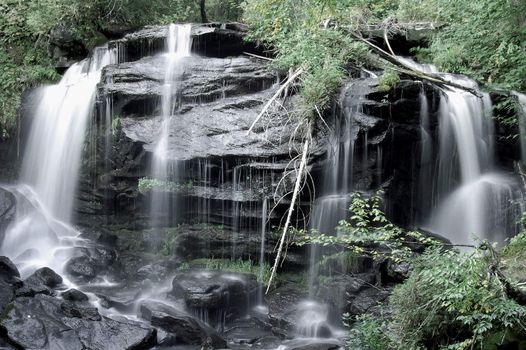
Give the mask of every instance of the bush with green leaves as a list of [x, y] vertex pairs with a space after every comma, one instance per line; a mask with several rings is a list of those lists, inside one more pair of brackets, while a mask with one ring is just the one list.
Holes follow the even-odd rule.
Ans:
[[386, 92], [392, 90], [400, 81], [400, 77], [397, 72], [391, 70], [387, 70], [379, 77], [378, 81], [378, 85], [379, 83], [378, 89], [383, 92]]
[[526, 18], [524, 14], [526, 10], [526, 2], [521, 0], [401, 0], [398, 15], [401, 21], [418, 21], [427, 20], [446, 24], [432, 39], [429, 49], [420, 49], [420, 54], [435, 62], [441, 70], [454, 73], [462, 73], [488, 85], [495, 85], [502, 88], [526, 91]]
[[350, 328], [350, 330], [346, 345], [348, 350], [362, 349], [365, 350], [386, 350], [393, 349], [391, 342], [388, 336], [388, 322], [384, 319], [378, 318], [368, 314], [364, 314], [356, 317], [354, 319], [348, 314], [343, 314], [343, 320], [345, 325]]
[[[369, 316], [357, 320], [351, 335], [353, 344], [359, 344], [366, 349], [376, 349], [376, 345], [379, 341], [383, 343], [384, 349], [494, 349], [526, 338], [526, 307], [519, 304], [507, 295], [501, 280], [493, 272], [495, 263], [487, 249], [480, 248], [470, 253], [464, 253], [454, 250], [445, 250], [441, 248], [429, 248], [426, 252], [413, 261], [411, 274], [405, 282], [394, 289], [389, 300], [391, 313], [389, 320], [373, 319]], [[523, 236], [520, 241], [511, 244], [524, 247], [526, 241]], [[514, 248], [505, 248], [509, 249], [520, 252]]]
[[346, 74], [346, 67], [350, 64], [360, 67], [369, 63], [370, 59], [367, 47], [362, 43], [354, 39], [340, 27], [325, 26], [321, 23], [329, 19], [348, 25], [356, 26], [373, 17], [373, 12], [370, 8], [375, 1], [346, 0], [342, 1], [322, 0], [248, 0], [243, 3], [243, 19], [250, 27], [249, 39], [254, 39], [271, 48], [275, 55], [274, 66], [285, 70], [302, 68], [305, 72], [300, 78], [300, 95], [302, 102], [299, 109], [299, 114], [310, 117], [329, 107], [331, 96], [341, 83]]
[[334, 236], [314, 231], [298, 231], [295, 244], [299, 245], [310, 244], [319, 244], [325, 246], [336, 245], [360, 254], [365, 254], [373, 257], [386, 256], [398, 262], [411, 260], [414, 255], [414, 248], [419, 248], [439, 245], [438, 241], [419, 232], [404, 230], [387, 219], [381, 207], [381, 192], [367, 199], [356, 192], [351, 197], [350, 211], [350, 219], [340, 221], [336, 229], [338, 234]]

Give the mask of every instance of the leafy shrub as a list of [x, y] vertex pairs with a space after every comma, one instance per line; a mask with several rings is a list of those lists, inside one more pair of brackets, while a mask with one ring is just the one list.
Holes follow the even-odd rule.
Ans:
[[350, 219], [340, 221], [336, 229], [338, 234], [334, 236], [316, 232], [309, 232], [299, 231], [295, 244], [300, 245], [307, 244], [336, 245], [341, 246], [356, 253], [369, 255], [375, 257], [381, 255], [385, 255], [398, 262], [410, 260], [414, 254], [412, 249], [416, 246], [436, 246], [439, 242], [416, 231], [407, 231], [395, 225], [387, 219], [381, 208], [381, 198], [379, 194], [365, 199], [358, 193], [354, 193], [351, 198], [350, 213]]
[[311, 117], [315, 115], [317, 109], [322, 111], [329, 106], [332, 94], [339, 86], [346, 73], [346, 68], [349, 63], [353, 63], [359, 66], [366, 65], [369, 61], [368, 50], [364, 44], [356, 41], [345, 31], [328, 26], [326, 28], [320, 23], [331, 17], [343, 23], [355, 25], [363, 19], [366, 11], [358, 11], [357, 5], [367, 5], [360, 1], [348, 1], [287, 0], [283, 1], [269, 0], [248, 0], [243, 3], [244, 19], [251, 29], [249, 37], [258, 41], [272, 48], [276, 56], [274, 63], [276, 67], [285, 70], [303, 68], [305, 72], [301, 78], [300, 91], [301, 102], [300, 115]]
[[366, 314], [362, 315], [353, 320], [351, 318], [348, 314], [344, 314], [343, 317], [344, 322], [348, 327], [352, 327], [347, 342], [347, 349], [350, 350], [360, 349], [369, 350], [383, 350], [392, 349], [392, 345], [388, 335], [389, 330], [387, 321]]
[[400, 345], [409, 348], [415, 348], [425, 346], [446, 346], [451, 349], [461, 349], [472, 344], [481, 344], [494, 333], [503, 331], [526, 334], [523, 324], [526, 319], [526, 308], [519, 305], [505, 295], [501, 282], [491, 272], [490, 261], [478, 250], [470, 254], [463, 254], [456, 251], [442, 251], [438, 249], [431, 249], [414, 261], [412, 274], [406, 282], [395, 289], [390, 299], [392, 314], [391, 325]]
[[523, 15], [526, 10], [526, 2], [510, 0], [480, 0], [476, 1], [464, 0], [401, 0], [398, 15], [403, 21], [415, 21], [429, 20], [447, 24], [433, 38], [429, 49], [420, 50], [433, 60], [443, 71], [465, 74], [479, 81], [489, 85], [496, 85], [502, 88], [522, 90], [526, 90], [526, 29], [526, 21]]
[[398, 74], [394, 71], [390, 70], [386, 70], [379, 78], [378, 83], [379, 81], [379, 84], [378, 89], [383, 92], [385, 92], [389, 91], [395, 87], [400, 81], [400, 78]]
[[389, 301], [391, 312], [389, 320], [375, 319], [370, 316], [366, 316], [357, 320], [351, 333], [350, 343], [366, 349], [376, 349], [379, 343], [385, 349], [467, 349], [472, 348], [493, 349], [525, 338], [526, 307], [520, 305], [506, 295], [500, 281], [491, 271], [492, 262], [480, 249], [470, 254], [438, 248], [431, 248], [414, 260], [411, 274], [405, 282], [394, 289]]

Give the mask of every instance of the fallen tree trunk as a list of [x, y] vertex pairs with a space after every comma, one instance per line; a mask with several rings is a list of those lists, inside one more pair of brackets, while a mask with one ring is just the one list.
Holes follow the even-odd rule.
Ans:
[[389, 53], [384, 50], [376, 45], [370, 42], [357, 33], [350, 31], [351, 35], [353, 35], [357, 39], [365, 43], [372, 49], [382, 58], [386, 60], [396, 66], [400, 67], [399, 71], [402, 73], [425, 80], [429, 81], [435, 84], [443, 86], [448, 86], [463, 90], [468, 92], [478, 97], [481, 97], [477, 90], [472, 88], [461, 85], [444, 79], [439, 76], [429, 74], [415, 69], [407, 65], [399, 60], [396, 56]]

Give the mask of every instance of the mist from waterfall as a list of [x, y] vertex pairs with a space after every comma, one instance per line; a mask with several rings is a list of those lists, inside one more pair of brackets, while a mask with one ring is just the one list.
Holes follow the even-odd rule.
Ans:
[[97, 85], [100, 80], [102, 68], [112, 62], [112, 53], [105, 47], [95, 48], [92, 56], [70, 67], [58, 84], [44, 87], [38, 91], [36, 107], [24, 155], [21, 177], [21, 184], [11, 189], [17, 199], [17, 218], [9, 227], [0, 248], [0, 255], [7, 255], [18, 265], [23, 277], [37, 268], [47, 266], [61, 274], [64, 264], [70, 256], [70, 248], [76, 244], [78, 232], [69, 226], [72, 219], [75, 196], [81, 162], [81, 156], [89, 119], [93, 114]]
[[[447, 74], [440, 74], [444, 79], [475, 90], [479, 96], [459, 88], [446, 88], [442, 93], [439, 110], [439, 148], [438, 169], [433, 180], [435, 188], [425, 188], [419, 185], [421, 207], [427, 201], [432, 201], [433, 209], [425, 228], [448, 239], [456, 244], [475, 244], [478, 238], [502, 242], [505, 238], [514, 233], [515, 222], [519, 214], [520, 206], [516, 204], [521, 196], [516, 184], [510, 177], [496, 171], [494, 159], [494, 131], [491, 100], [488, 94], [479, 90], [476, 83], [464, 77]], [[431, 168], [423, 163], [429, 163], [430, 148], [428, 133], [429, 123], [423, 110], [427, 105], [427, 101], [421, 99], [421, 122], [422, 150], [420, 181], [422, 185], [430, 175], [426, 172]], [[437, 74], [437, 69], [430, 65], [421, 65], [408, 59], [402, 58], [403, 62], [407, 65], [425, 72]]]

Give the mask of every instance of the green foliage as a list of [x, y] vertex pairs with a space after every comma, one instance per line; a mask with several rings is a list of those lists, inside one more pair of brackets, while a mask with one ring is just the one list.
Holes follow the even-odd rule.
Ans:
[[387, 70], [378, 78], [379, 85], [378, 87], [379, 91], [386, 92], [391, 90], [400, 82], [400, 78], [397, 72], [391, 70]]
[[27, 15], [34, 3], [28, 1], [0, 0], [0, 37], [0, 129], [1, 133], [0, 137], [5, 138], [9, 136], [9, 130], [16, 125], [17, 112], [20, 105], [22, 92], [27, 88], [43, 81], [52, 81], [57, 79], [58, 75], [51, 66], [50, 61], [40, 36], [38, 33], [33, 34], [29, 26]]
[[[206, 12], [207, 16], [210, 20], [219, 21], [236, 21], [240, 19], [242, 15], [242, 11], [241, 4], [242, 0], [206, 0]], [[193, 1], [196, 3], [198, 1]]]
[[[43, 83], [55, 82], [59, 77], [54, 68], [50, 43], [55, 32], [65, 33], [69, 41], [81, 44], [88, 50], [108, 40], [104, 34], [116, 27], [132, 29], [149, 24], [163, 24], [175, 22], [200, 20], [199, 1], [195, 0], [40, 0], [36, 1], [22, 0], [0, 0], [0, 75], [0, 137], [5, 138], [9, 136], [9, 132], [16, 124], [18, 110], [20, 106], [22, 93], [27, 89]], [[208, 18], [212, 20], [237, 20], [240, 15], [239, 0], [208, 0], [206, 4]]]
[[193, 184], [191, 181], [184, 183], [179, 183], [145, 177], [138, 180], [138, 188], [139, 192], [143, 193], [143, 194], [147, 192], [152, 190], [156, 191], [169, 192], [176, 193], [188, 190], [193, 188]]
[[0, 321], [4, 320], [8, 317], [10, 312], [14, 309], [14, 305], [12, 303], [8, 303], [10, 304], [5, 305], [3, 310], [0, 314]]
[[262, 275], [260, 265], [255, 263], [251, 260], [247, 260], [239, 259], [235, 260], [223, 259], [216, 259], [213, 258], [209, 259], [197, 259], [190, 261], [187, 265], [183, 266], [186, 268], [197, 267], [214, 270], [218, 270], [231, 272], [252, 274], [257, 277], [258, 282], [267, 285], [270, 278], [271, 268], [269, 264], [265, 262], [263, 266]]
[[284, 70], [302, 68], [306, 71], [301, 78], [300, 96], [302, 100], [300, 114], [309, 117], [315, 115], [316, 109], [323, 110], [329, 106], [330, 96], [339, 86], [346, 73], [346, 67], [350, 63], [360, 66], [367, 64], [368, 60], [368, 52], [366, 47], [361, 43], [354, 40], [346, 33], [340, 29], [330, 27], [324, 28], [319, 24], [328, 18], [334, 18], [341, 22], [356, 24], [363, 19], [364, 13], [356, 6], [374, 2], [353, 1], [287, 0], [283, 1], [273, 0], [248, 0], [243, 3], [244, 19], [251, 29], [250, 38], [257, 40], [273, 48], [276, 55], [274, 63], [277, 67]]
[[391, 349], [391, 342], [387, 335], [389, 330], [388, 327], [388, 323], [384, 320], [380, 319], [368, 314], [362, 315], [353, 320], [349, 314], [344, 314], [343, 317], [344, 322], [348, 327], [352, 327], [347, 342], [347, 349], [350, 350], [358, 349], [375, 350], [384, 350]]
[[[502, 264], [504, 267], [504, 275], [513, 282], [516, 282], [519, 289], [526, 293], [526, 285], [523, 283], [519, 283], [526, 281], [526, 232], [523, 228], [522, 232], [509, 240], [509, 244], [505, 246], [500, 255]], [[524, 215], [522, 219], [522, 224], [524, 224]]]
[[439, 243], [433, 239], [415, 231], [406, 231], [390, 222], [385, 216], [381, 208], [381, 199], [379, 195], [364, 199], [360, 194], [354, 193], [351, 198], [350, 212], [351, 216], [349, 220], [341, 220], [337, 228], [338, 235], [332, 236], [315, 232], [301, 232], [295, 244], [301, 245], [309, 243], [314, 244], [320, 244], [324, 246], [333, 245], [339, 245], [359, 254], [367, 254], [372, 256], [387, 255], [395, 261], [405, 261], [410, 259], [413, 255], [412, 247], [416, 244], [424, 246], [433, 246]]
[[400, 344], [409, 348], [416, 348], [425, 344], [440, 344], [451, 349], [460, 349], [472, 343], [477, 344], [483, 343], [486, 337], [496, 331], [525, 332], [523, 322], [526, 321], [526, 309], [508, 298], [504, 293], [500, 281], [491, 273], [488, 259], [479, 251], [469, 254], [464, 254], [454, 251], [442, 251], [438, 249], [431, 249], [415, 261], [411, 275], [405, 283], [394, 290], [390, 300], [392, 315], [391, 324]]
[[[411, 274], [405, 282], [394, 289], [389, 300], [391, 314], [389, 320], [375, 319], [368, 316], [358, 319], [351, 333], [351, 343], [366, 349], [376, 349], [379, 343], [383, 349], [468, 349], [472, 348], [493, 349], [526, 336], [526, 307], [520, 305], [506, 295], [499, 279], [491, 272], [493, 261], [485, 254], [485, 250], [477, 250], [469, 254], [435, 247], [428, 249], [425, 253], [414, 260]], [[518, 239], [523, 245], [524, 237]]]
[[493, 118], [497, 121], [502, 125], [510, 127], [518, 126], [518, 115], [520, 106], [515, 96], [512, 95], [505, 98], [493, 105]]
[[[120, 120], [119, 116], [116, 116], [112, 119], [111, 124], [111, 132], [113, 136], [116, 136], [120, 126]], [[140, 184], [140, 179], [139, 182]]]
[[[177, 240], [182, 231], [181, 226], [176, 226], [178, 227], [169, 228], [161, 230], [160, 233], [162, 238], [158, 248], [159, 253], [164, 256], [171, 256], [176, 254]], [[153, 228], [152, 231], [156, 231]]]
[[480, 0], [476, 1], [464, 0], [402, 0], [398, 13], [399, 17], [403, 20], [430, 20], [446, 24], [447, 25], [434, 36], [429, 49], [421, 49], [444, 71], [465, 74], [481, 82], [509, 89], [526, 90], [526, 32], [526, 21], [524, 15], [526, 8], [526, 2], [518, 0]]

